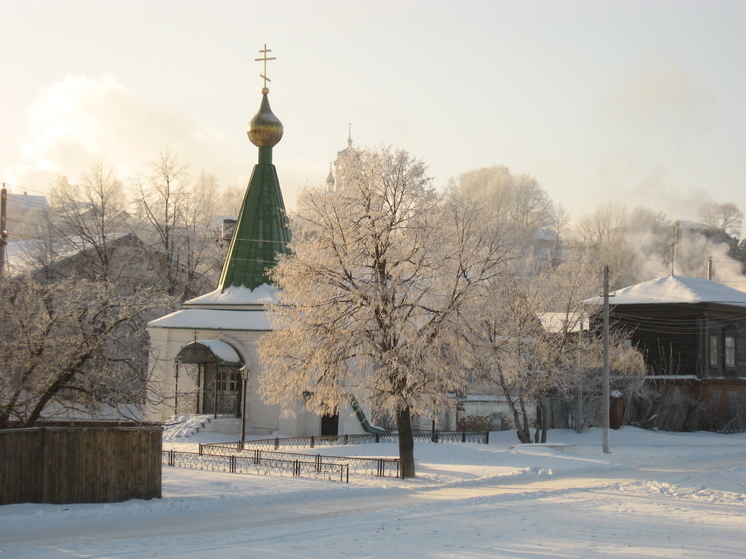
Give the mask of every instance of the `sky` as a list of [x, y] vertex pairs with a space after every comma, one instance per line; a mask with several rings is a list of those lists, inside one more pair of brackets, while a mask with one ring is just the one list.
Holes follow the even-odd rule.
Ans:
[[258, 153], [245, 136], [246, 125], [260, 105], [262, 64], [256, 61], [265, 43], [276, 60], [268, 63], [270, 102], [286, 131], [273, 156], [288, 208], [293, 208], [299, 187], [321, 184], [350, 131], [355, 147], [398, 147], [423, 160], [438, 187], [467, 170], [498, 164], [535, 177], [553, 200], [577, 218], [612, 200], [664, 211], [673, 219], [696, 219], [696, 209], [703, 201], [732, 202], [746, 210], [746, 187], [741, 162], [746, 141], [746, 2], [739, 0], [527, 0], [358, 0], [251, 1], [163, 0], [0, 0], [0, 174], [11, 192], [44, 193], [59, 174], [75, 180], [99, 157], [111, 164], [126, 183], [166, 149], [177, 154], [197, 174], [203, 170], [216, 176], [222, 186], [246, 186]]

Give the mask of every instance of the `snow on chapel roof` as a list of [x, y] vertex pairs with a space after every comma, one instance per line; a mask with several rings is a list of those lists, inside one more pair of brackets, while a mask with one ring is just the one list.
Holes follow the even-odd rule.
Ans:
[[[667, 304], [687, 304], [712, 303], [746, 307], [746, 293], [707, 279], [682, 276], [669, 275], [621, 289], [610, 293], [610, 304], [614, 306], [623, 305]], [[596, 297], [585, 301], [589, 304], [603, 304], [603, 297]]]

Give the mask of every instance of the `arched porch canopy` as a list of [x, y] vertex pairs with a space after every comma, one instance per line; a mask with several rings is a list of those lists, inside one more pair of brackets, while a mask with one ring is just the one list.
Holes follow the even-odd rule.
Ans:
[[245, 364], [237, 350], [227, 343], [219, 340], [202, 340], [195, 341], [183, 347], [179, 352], [175, 359], [180, 363], [189, 364], [199, 364], [213, 362], [219, 365], [241, 367]]

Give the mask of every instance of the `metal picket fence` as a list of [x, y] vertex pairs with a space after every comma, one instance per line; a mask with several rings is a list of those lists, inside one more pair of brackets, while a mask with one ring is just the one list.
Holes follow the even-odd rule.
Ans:
[[[262, 439], [241, 442], [200, 444], [200, 453], [211, 451], [207, 449], [221, 449], [225, 451], [241, 451], [247, 449], [271, 449], [276, 450], [294, 448], [314, 448], [318, 446], [335, 446], [355, 444], [386, 443], [398, 443], [398, 434], [394, 433], [381, 434], [373, 433], [367, 434], [297, 437]], [[434, 431], [421, 431], [413, 433], [414, 442], [425, 443], [466, 443], [489, 444], [489, 431], [450, 431], [446, 432]]]
[[337, 462], [321, 461], [312, 458], [308, 460], [294, 459], [281, 459], [264, 456], [247, 456], [204, 454], [171, 450], [162, 451], [162, 463], [169, 466], [230, 473], [272, 475], [312, 478], [313, 479], [338, 480], [345, 483], [349, 483], [349, 465]]
[[[199, 453], [164, 451], [163, 463], [168, 465], [234, 473], [253, 473], [301, 476], [336, 480], [337, 475], [342, 481], [349, 481], [349, 475], [371, 475], [381, 477], [399, 477], [401, 470], [399, 458], [394, 458], [331, 456], [319, 454], [313, 455], [280, 451], [279, 449], [309, 448], [355, 444], [384, 443], [398, 443], [398, 433], [386, 434], [371, 433], [358, 435], [319, 436], [264, 439], [240, 442], [199, 444]], [[414, 442], [447, 443], [468, 443], [489, 444], [489, 432], [434, 432], [413, 432]]]
[[353, 475], [369, 475], [381, 477], [400, 477], [400, 460], [396, 458], [362, 457], [333, 456], [317, 454], [313, 455], [308, 454], [284, 452], [257, 448], [251, 449], [229, 444], [206, 444], [200, 446], [200, 454], [214, 456], [228, 456], [233, 455], [245, 458], [249, 458], [257, 462], [265, 460], [312, 460], [319, 464], [345, 464]]

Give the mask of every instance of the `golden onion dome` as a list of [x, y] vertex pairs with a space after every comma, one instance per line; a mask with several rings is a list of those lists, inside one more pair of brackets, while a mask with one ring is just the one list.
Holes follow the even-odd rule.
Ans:
[[263, 96], [258, 113], [253, 117], [248, 126], [247, 133], [250, 140], [256, 147], [274, 147], [282, 138], [284, 129], [282, 124], [278, 118], [272, 113], [268, 99], [269, 90], [266, 87], [262, 89]]

